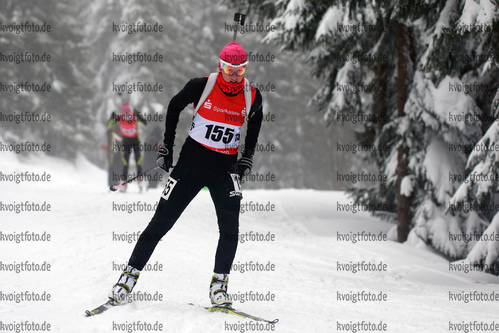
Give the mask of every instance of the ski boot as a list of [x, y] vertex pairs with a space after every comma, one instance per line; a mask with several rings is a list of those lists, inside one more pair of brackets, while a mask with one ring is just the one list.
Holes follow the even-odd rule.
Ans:
[[140, 271], [136, 269], [131, 266], [127, 266], [127, 268], [123, 272], [120, 277], [117, 283], [113, 287], [108, 296], [110, 301], [114, 303], [113, 305], [119, 304], [123, 303], [131, 292], [135, 285], [140, 274]]
[[224, 274], [214, 273], [210, 286], [210, 294], [209, 292], [211, 302], [214, 307], [231, 307], [232, 303], [229, 299], [229, 295], [227, 293], [228, 284], [228, 280], [229, 274]]

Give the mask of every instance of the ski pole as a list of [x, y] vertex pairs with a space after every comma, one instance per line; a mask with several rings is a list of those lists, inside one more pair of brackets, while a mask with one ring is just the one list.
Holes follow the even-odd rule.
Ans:
[[237, 32], [238, 28], [238, 24], [244, 25], [245, 19], [246, 14], [236, 13], [235, 12], [234, 17], [235, 25], [233, 41], [234, 43], [236, 40]]
[[110, 190], [114, 192], [115, 191], [127, 184], [130, 183], [139, 178], [146, 175], [146, 174], [155, 170], [159, 168], [159, 166], [155, 166], [143, 172], [132, 178], [127, 180], [127, 181], [115, 186], [110, 186]]

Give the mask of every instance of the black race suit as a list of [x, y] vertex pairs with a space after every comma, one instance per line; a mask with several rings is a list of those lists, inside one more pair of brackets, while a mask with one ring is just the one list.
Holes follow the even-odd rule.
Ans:
[[[229, 273], [235, 256], [238, 240], [240, 202], [241, 196], [235, 195], [234, 183], [229, 173], [234, 170], [237, 159], [237, 154], [229, 155], [217, 152], [203, 146], [188, 136], [182, 147], [178, 161], [170, 175], [169, 184], [176, 181], [175, 186], [167, 185], [163, 194], [168, 193], [168, 200], [161, 198], [154, 216], [139, 238], [137, 243], [129, 260], [129, 265], [139, 270], [143, 269], [161, 238], [171, 229], [184, 210], [191, 201], [204, 186], [208, 188], [215, 206], [219, 230], [219, 239], [216, 253], [214, 273]], [[164, 136], [164, 145], [172, 148], [180, 113], [189, 103], [198, 103], [208, 78], [197, 78], [189, 81], [186, 85], [177, 95], [173, 97], [168, 107], [166, 118], [166, 128]], [[245, 140], [245, 151], [253, 153], [255, 148], [263, 116], [261, 93], [257, 90], [251, 109], [247, 117], [248, 125]]]

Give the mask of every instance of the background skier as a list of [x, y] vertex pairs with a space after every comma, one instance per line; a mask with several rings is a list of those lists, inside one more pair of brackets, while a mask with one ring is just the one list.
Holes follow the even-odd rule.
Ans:
[[[119, 125], [119, 133], [122, 138], [120, 147], [114, 143], [111, 148], [112, 150], [116, 149], [122, 152], [122, 157], [123, 167], [121, 177], [121, 181], [126, 181], [128, 177], [129, 161], [132, 150], [133, 150], [138, 174], [142, 174], [142, 166], [143, 160], [139, 138], [139, 134], [138, 121], [145, 125], [148, 124], [139, 111], [135, 110], [128, 102], [124, 102], [121, 107], [122, 111], [120, 114], [112, 113], [108, 123], [108, 133], [112, 133], [115, 127]], [[126, 185], [121, 188], [122, 191], [126, 191]], [[141, 182], [139, 181], [140, 190], [142, 190]]]

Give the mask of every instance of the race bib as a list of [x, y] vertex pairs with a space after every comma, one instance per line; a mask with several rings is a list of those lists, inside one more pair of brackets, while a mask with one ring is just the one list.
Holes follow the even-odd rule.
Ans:
[[177, 182], [178, 181], [174, 179], [170, 177], [169, 177], [166, 184], [165, 188], [162, 193], [162, 195], [161, 195], [164, 200], [168, 200], [169, 197], [175, 186]]

